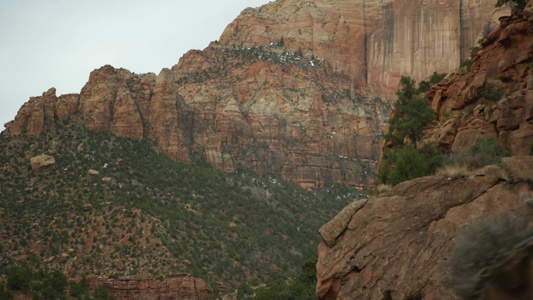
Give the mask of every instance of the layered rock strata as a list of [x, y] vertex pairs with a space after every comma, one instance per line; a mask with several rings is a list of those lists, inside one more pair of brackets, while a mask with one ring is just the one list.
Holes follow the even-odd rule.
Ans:
[[186, 274], [168, 275], [164, 280], [157, 280], [152, 277], [127, 277], [116, 279], [102, 279], [94, 277], [87, 278], [87, 282], [92, 289], [98, 286], [103, 285], [107, 288], [111, 295], [117, 299], [141, 299], [145, 300], [152, 299], [165, 299], [170, 300], [174, 299], [187, 300], [194, 300], [211, 299], [214, 295], [213, 289], [201, 279], [195, 278]]
[[447, 285], [451, 278], [449, 261], [452, 248], [462, 230], [470, 224], [504, 212], [510, 212], [514, 215], [531, 215], [532, 209], [529, 204], [533, 195], [533, 189], [530, 183], [533, 179], [533, 156], [517, 156], [503, 159], [504, 168], [492, 165], [479, 170], [469, 177], [425, 177], [402, 183], [389, 191], [373, 198], [357, 201], [347, 207], [336, 217], [319, 230], [323, 240], [319, 247], [319, 259], [317, 265], [317, 298], [322, 299], [459, 299]]
[[410, 75], [418, 81], [426, 78], [434, 72], [448, 72], [454, 69], [468, 57], [471, 47], [487, 34], [497, 25], [499, 17], [509, 13], [508, 9], [494, 9], [496, 1], [443, 1], [423, 0], [414, 2], [407, 0], [311, 1], [290, 0], [278, 0], [256, 9], [247, 9], [227, 27], [220, 39], [221, 44], [252, 46], [276, 43], [283, 39], [284, 44], [295, 51], [300, 48], [304, 54], [327, 59], [336, 69], [349, 76], [357, 87], [368, 85], [381, 91], [386, 88], [396, 90], [401, 75]]
[[173, 159], [184, 162], [206, 161], [217, 169], [232, 172], [241, 168], [248, 168], [260, 174], [273, 174], [306, 188], [321, 187], [328, 183], [341, 183], [365, 188], [372, 184], [381, 150], [380, 137], [391, 111], [390, 103], [400, 75], [411, 75], [418, 79], [425, 78], [434, 71], [449, 71], [457, 66], [478, 35], [489, 29], [500, 12], [493, 9], [495, 1], [422, 1], [415, 5], [410, 1], [308, 1], [280, 0], [256, 9], [247, 9], [225, 30], [220, 39], [202, 51], [189, 51], [172, 69], [164, 69], [158, 74], [134, 74], [126, 70], [105, 66], [92, 72], [88, 81], [79, 94], [56, 96], [54, 88], [32, 99], [20, 109], [16, 119], [6, 125], [5, 135], [36, 135], [55, 126], [57, 120], [68, 120], [80, 123], [93, 130], [109, 130], [118, 136], [154, 140], [159, 151]]

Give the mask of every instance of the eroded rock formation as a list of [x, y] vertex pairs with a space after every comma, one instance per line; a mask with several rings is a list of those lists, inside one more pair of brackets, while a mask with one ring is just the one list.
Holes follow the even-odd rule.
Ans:
[[247, 9], [225, 30], [220, 39], [202, 51], [191, 51], [182, 57], [177, 65], [156, 74], [134, 74], [126, 70], [105, 66], [92, 72], [88, 81], [79, 94], [56, 96], [54, 88], [32, 99], [20, 109], [16, 119], [6, 125], [5, 135], [36, 135], [55, 126], [56, 120], [62, 119], [80, 123], [93, 130], [109, 130], [118, 136], [155, 140], [159, 151], [173, 159], [187, 163], [202, 160], [209, 162], [217, 169], [232, 172], [244, 166], [260, 174], [274, 174], [306, 188], [317, 187], [334, 182], [363, 187], [372, 185], [381, 148], [380, 137], [391, 111], [390, 101], [401, 75], [410, 75], [417, 79], [425, 78], [435, 71], [447, 72], [457, 67], [467, 51], [494, 23], [495, 18], [505, 12], [493, 10], [495, 1], [421, 1], [416, 4], [405, 0], [312, 1], [280, 0], [256, 9]]
[[430, 1], [424, 0], [416, 2], [405, 0], [317, 1], [278, 0], [256, 9], [247, 9], [227, 27], [220, 39], [221, 44], [252, 46], [279, 42], [282, 38], [285, 45], [295, 51], [300, 48], [304, 54], [326, 59], [338, 70], [350, 76], [358, 87], [368, 85], [379, 90], [390, 88], [395, 91], [401, 75], [410, 75], [418, 81], [426, 78], [434, 72], [448, 72], [456, 68], [469, 54], [470, 48], [494, 28], [500, 16], [508, 14], [508, 9], [494, 10], [495, 1]]
[[107, 288], [111, 295], [117, 299], [141, 299], [145, 300], [152, 299], [161, 299], [172, 300], [176, 299], [185, 300], [194, 300], [211, 299], [214, 295], [212, 288], [201, 279], [195, 278], [186, 274], [168, 275], [164, 280], [157, 280], [152, 277], [126, 277], [115, 279], [102, 279], [94, 277], [87, 278], [88, 285], [93, 289], [98, 286], [103, 285]]
[[450, 178], [439, 176], [425, 177], [402, 183], [389, 191], [371, 199], [358, 201], [347, 207], [336, 217], [320, 229], [323, 240], [319, 247], [319, 260], [317, 264], [317, 296], [321, 299], [459, 299], [445, 283], [450, 279], [449, 256], [457, 236], [465, 227], [490, 215], [508, 211], [531, 215], [533, 209], [525, 202], [533, 196], [533, 188], [530, 183], [533, 178], [533, 156], [517, 156], [503, 159], [504, 168], [492, 165], [479, 170], [471, 177]]
[[428, 95], [433, 107], [437, 112], [441, 121], [438, 126], [429, 131], [426, 141], [434, 142], [451, 151], [463, 151], [475, 144], [477, 138], [493, 137], [515, 155], [527, 155], [533, 142], [533, 70], [531, 66], [533, 54], [533, 22], [531, 18], [519, 16], [504, 19], [500, 26], [486, 37], [469, 71], [459, 70], [451, 74], [437, 86], [433, 86]]
[[31, 167], [33, 172], [38, 172], [46, 170], [55, 167], [55, 160], [53, 156], [46, 155], [42, 154], [44, 155], [39, 155], [31, 158], [30, 161]]
[[[354, 202], [319, 230], [323, 240], [319, 247], [317, 296], [321, 299], [459, 299], [448, 284], [452, 277], [449, 260], [451, 250], [461, 232], [470, 225], [498, 214], [524, 215], [530, 220], [532, 212], [531, 202], [533, 198], [533, 156], [527, 156], [533, 139], [533, 79], [531, 66], [533, 54], [533, 19], [526, 13], [503, 18], [501, 25], [488, 35], [481, 45], [478, 55], [473, 56], [472, 66], [456, 70], [428, 92], [428, 97], [437, 113], [440, 123], [428, 131], [424, 142], [434, 142], [449, 151], [463, 151], [473, 146], [478, 137], [494, 137], [515, 156], [503, 159], [501, 166], [488, 166], [473, 173], [448, 177], [441, 175], [420, 178], [402, 183], [385, 193], [367, 200]], [[531, 299], [530, 285], [532, 248], [529, 244], [524, 244], [506, 258], [501, 256], [501, 263], [485, 271], [492, 281], [485, 284], [488, 299]]]

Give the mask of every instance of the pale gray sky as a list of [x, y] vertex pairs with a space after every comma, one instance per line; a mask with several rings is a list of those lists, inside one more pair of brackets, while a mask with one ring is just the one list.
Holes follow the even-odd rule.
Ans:
[[30, 96], [39, 96], [51, 87], [55, 87], [58, 95], [69, 93], [78, 93], [87, 81], [91, 71], [106, 64], [124, 68], [136, 73], [153, 72], [157, 74], [162, 68], [173, 66], [186, 51], [193, 49], [204, 49], [210, 42], [218, 39], [227, 25], [246, 7], [257, 7], [270, 2], [266, 0], [151, 0], [11, 0], [0, 0], [0, 131], [4, 131], [4, 124], [13, 119], [21, 105], [28, 101]]

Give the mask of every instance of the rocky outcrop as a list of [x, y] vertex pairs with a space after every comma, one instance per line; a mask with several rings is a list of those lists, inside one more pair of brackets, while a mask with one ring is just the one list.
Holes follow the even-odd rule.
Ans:
[[145, 300], [150, 299], [164, 299], [171, 300], [175, 299], [186, 300], [193, 300], [210, 299], [215, 295], [210, 286], [201, 279], [195, 278], [187, 274], [168, 275], [164, 280], [157, 280], [150, 276], [142, 277], [126, 277], [115, 279], [103, 279], [95, 277], [88, 277], [87, 282], [92, 289], [98, 286], [103, 285], [107, 288], [111, 295], [117, 299], [141, 299]]
[[348, 207], [320, 230], [323, 240], [319, 247], [319, 259], [317, 265], [317, 296], [321, 299], [459, 299], [446, 284], [451, 276], [449, 264], [450, 252], [459, 233], [469, 225], [501, 212], [512, 212], [517, 215], [532, 214], [529, 203], [533, 194], [533, 188], [530, 183], [533, 179], [533, 157], [517, 156], [503, 159], [503, 167], [491, 165], [477, 171], [470, 177], [449, 178], [440, 176], [425, 177], [402, 183], [387, 192], [363, 202], [356, 202]]
[[473, 145], [478, 137], [493, 137], [515, 155], [527, 155], [533, 142], [533, 75], [531, 65], [533, 54], [533, 21], [518, 15], [503, 20], [501, 25], [482, 42], [478, 55], [474, 57], [470, 70], [459, 70], [451, 74], [442, 83], [432, 87], [428, 95], [433, 107], [437, 112], [441, 121], [438, 126], [429, 131], [425, 141], [434, 142], [451, 151], [464, 151]]
[[33, 172], [39, 172], [44, 171], [48, 169], [55, 168], [55, 160], [53, 156], [45, 155], [43, 155], [45, 154], [33, 157], [30, 158], [30, 162], [31, 166]]
[[220, 39], [221, 44], [250, 46], [277, 43], [283, 38], [284, 45], [295, 51], [300, 48], [305, 55], [327, 59], [336, 69], [349, 76], [357, 87], [368, 85], [378, 90], [391, 89], [396, 91], [401, 75], [410, 75], [418, 81], [426, 78], [434, 72], [448, 72], [456, 68], [468, 55], [471, 47], [494, 28], [499, 17], [509, 13], [508, 9], [494, 10], [495, 1], [433, 1], [423, 0], [415, 3], [408, 0], [313, 1], [289, 0], [278, 0], [256, 9], [247, 9], [227, 27]]
[[[72, 95], [56, 97], [53, 89], [39, 97], [32, 98], [21, 110], [15, 120], [8, 124], [4, 134], [11, 135], [27, 134], [34, 135], [54, 128], [57, 118], [80, 123], [94, 130], [109, 130], [119, 136], [155, 140], [160, 151], [173, 159], [187, 163], [202, 160], [209, 162], [218, 169], [231, 172], [240, 167], [249, 168], [260, 174], [278, 174], [284, 179], [305, 187], [321, 187], [327, 182], [339, 182], [362, 187], [371, 184], [376, 161], [379, 156], [379, 136], [390, 110], [389, 103], [378, 98], [368, 98], [355, 93], [347, 77], [337, 73], [325, 62], [313, 67], [310, 60], [299, 57], [295, 64], [278, 64], [253, 57], [246, 59], [241, 51], [215, 45], [201, 53], [190, 52], [171, 70], [165, 69], [158, 75], [136, 75], [124, 70], [106, 66], [94, 71], [79, 97]], [[295, 59], [296, 55], [284, 53], [279, 49], [267, 50], [274, 58], [287, 57]], [[40, 109], [42, 102], [51, 103], [51, 114], [31, 113]], [[197, 70], [199, 64], [203, 64], [205, 69]], [[189, 69], [198, 71], [191, 74]]]
[[54, 88], [32, 99], [21, 108], [15, 120], [6, 125], [5, 135], [35, 135], [53, 128], [59, 119], [80, 123], [93, 130], [108, 130], [119, 136], [155, 141], [159, 151], [173, 159], [184, 162], [207, 161], [217, 169], [232, 172], [245, 167], [259, 174], [273, 174], [306, 188], [320, 187], [328, 183], [341, 183], [364, 188], [373, 184], [377, 161], [381, 153], [380, 137], [391, 111], [391, 101], [400, 75], [411, 75], [418, 79], [425, 78], [434, 71], [449, 71], [457, 66], [477, 37], [493, 25], [495, 18], [503, 12], [494, 10], [494, 1], [421, 1], [417, 6], [406, 0], [312, 1], [280, 0], [256, 9], [246, 9], [223, 33], [219, 42], [214, 42], [203, 51], [191, 51], [182, 57], [177, 65], [156, 74], [134, 74], [126, 70], [105, 66], [92, 72], [88, 81], [79, 94], [56, 96]]

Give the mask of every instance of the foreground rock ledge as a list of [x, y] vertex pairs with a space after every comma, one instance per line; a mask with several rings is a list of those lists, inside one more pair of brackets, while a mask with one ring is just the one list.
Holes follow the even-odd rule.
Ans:
[[347, 212], [341, 212], [342, 217], [336, 217], [320, 230], [323, 240], [319, 247], [319, 259], [317, 265], [317, 298], [322, 299], [460, 299], [443, 284], [450, 276], [447, 259], [457, 236], [466, 226], [493, 214], [516, 211], [527, 213], [531, 212], [525, 201], [533, 196], [532, 186], [533, 178], [533, 157], [517, 156], [503, 159], [502, 167], [492, 165], [479, 170], [467, 178], [450, 178], [439, 176], [424, 177], [400, 184], [393, 189], [356, 206], [352, 204], [346, 208]]

